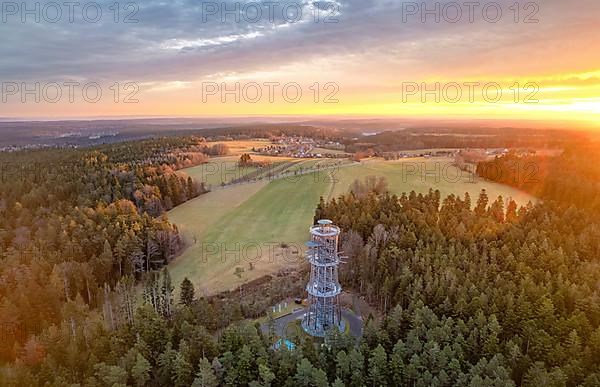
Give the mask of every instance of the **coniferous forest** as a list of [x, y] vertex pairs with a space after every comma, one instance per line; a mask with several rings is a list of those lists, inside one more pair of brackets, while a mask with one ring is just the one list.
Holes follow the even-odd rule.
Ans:
[[14, 0], [0, 4], [0, 230], [0, 387], [600, 387], [600, 0], [401, 1], [397, 0], [142, 0]]
[[[81, 311], [115, 307], [115, 299], [130, 299], [133, 284], [147, 273], [162, 267], [179, 251], [181, 242], [177, 228], [163, 216], [164, 211], [202, 193], [203, 187], [175, 172], [179, 168], [201, 162], [203, 158], [191, 139], [164, 139], [120, 144], [115, 146], [84, 150], [65, 149], [43, 150], [0, 154], [2, 169], [0, 185], [0, 250], [2, 257], [0, 288], [0, 324], [2, 331], [2, 346], [0, 354], [3, 361], [13, 361], [30, 348], [39, 348], [35, 336], [68, 321], [73, 333], [79, 328], [75, 315]], [[112, 313], [107, 326], [115, 326], [117, 317]]]
[[[175, 138], [139, 141], [89, 149], [56, 149], [0, 154], [5, 168], [0, 188], [0, 246], [3, 250], [0, 271], [0, 322], [2, 330], [0, 385], [15, 386], [236, 386], [600, 386], [600, 213], [594, 202], [583, 198], [599, 197], [594, 172], [577, 165], [586, 155], [567, 151], [558, 159], [544, 162], [574, 166], [570, 168], [544, 168], [540, 184], [528, 189], [543, 200], [520, 207], [510, 198], [491, 198], [483, 190], [479, 196], [442, 197], [434, 188], [427, 194], [390, 195], [379, 188], [371, 192], [351, 193], [316, 204], [315, 219], [330, 218], [343, 229], [343, 251], [348, 257], [340, 276], [343, 286], [361, 294], [379, 313], [366, 319], [361, 341], [332, 331], [324, 346], [305, 336], [295, 337], [296, 350], [273, 349], [274, 333], [249, 319], [244, 304], [197, 297], [190, 281], [183, 282], [177, 299], [166, 265], [182, 245], [177, 227], [169, 222], [163, 212], [204, 192], [203, 187], [177, 173], [177, 169], [202, 162], [206, 150], [192, 138]], [[519, 161], [518, 156], [512, 155], [490, 161], [499, 167]], [[579, 181], [577, 195], [560, 194], [572, 188], [572, 181]]]

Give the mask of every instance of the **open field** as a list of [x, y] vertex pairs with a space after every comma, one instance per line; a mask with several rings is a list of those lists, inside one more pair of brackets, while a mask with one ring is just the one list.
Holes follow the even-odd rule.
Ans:
[[345, 159], [331, 159], [324, 158], [320, 159], [310, 159], [304, 160], [296, 164], [288, 169], [290, 172], [310, 170], [314, 168], [325, 168], [344, 165], [352, 163], [352, 161]]
[[207, 231], [227, 214], [236, 210], [239, 206], [266, 186], [267, 182], [259, 182], [251, 184], [241, 185], [225, 190], [220, 190], [208, 193], [177, 207], [169, 212], [169, 217], [179, 228], [183, 236], [187, 249], [168, 266], [174, 279], [174, 283], [178, 285], [186, 276], [195, 281], [195, 285], [199, 285], [202, 280], [208, 276], [201, 269], [207, 265], [202, 263], [202, 242]]
[[271, 164], [263, 169], [253, 166], [239, 167], [239, 156], [228, 156], [211, 158], [207, 163], [183, 170], [188, 175], [198, 182], [203, 182], [208, 189], [225, 184], [237, 179], [255, 174], [259, 176], [268, 174], [269, 171], [277, 169], [280, 164], [289, 163], [298, 163], [300, 159], [294, 159], [290, 158], [252, 155], [252, 160], [256, 162], [267, 162]]
[[383, 176], [387, 179], [389, 191], [396, 194], [407, 193], [413, 190], [418, 193], [427, 193], [431, 188], [440, 190], [442, 199], [451, 194], [464, 196], [465, 191], [469, 193], [474, 202], [478, 196], [481, 190], [485, 188], [491, 201], [500, 195], [505, 199], [512, 197], [519, 205], [526, 205], [530, 200], [535, 201], [534, 197], [511, 187], [480, 179], [468, 172], [463, 171], [452, 165], [453, 160], [448, 158], [413, 158], [394, 161], [368, 160], [350, 168], [342, 168], [336, 170], [334, 187], [328, 197], [329, 199], [348, 192], [348, 188], [355, 179], [363, 180], [368, 176]]
[[[178, 207], [169, 213], [169, 219], [179, 226], [189, 247], [169, 266], [176, 289], [183, 278], [188, 277], [194, 284], [199, 294], [213, 294], [220, 291], [232, 289], [247, 282], [286, 267], [294, 267], [303, 260], [302, 254], [297, 251], [308, 237], [308, 231], [320, 196], [328, 198], [347, 193], [350, 185], [356, 179], [362, 180], [368, 176], [383, 176], [387, 178], [389, 191], [397, 194], [413, 191], [425, 193], [431, 188], [439, 189], [444, 197], [450, 194], [461, 195], [468, 191], [474, 203], [482, 188], [486, 189], [491, 200], [501, 194], [505, 199], [511, 197], [521, 205], [536, 199], [510, 187], [474, 178], [466, 172], [462, 172], [451, 165], [452, 159], [436, 158], [417, 158], [392, 161], [373, 159], [351, 165], [305, 174], [232, 186], [208, 193]], [[334, 160], [299, 160], [282, 168], [289, 171], [294, 169], [314, 167], [319, 162]]]
[[461, 149], [451, 148], [431, 148], [429, 149], [421, 149], [405, 150], [399, 151], [397, 152], [405, 155], [416, 156], [427, 154], [433, 154], [439, 152], [453, 152], [458, 151]]
[[206, 145], [210, 146], [218, 144], [222, 144], [226, 145], [229, 149], [231, 155], [235, 155], [239, 156], [243, 153], [252, 153], [252, 148], [261, 148], [269, 145], [272, 143], [267, 139], [250, 139], [248, 140], [222, 141], [208, 142], [207, 141]]
[[321, 154], [323, 155], [328, 154], [335, 155], [346, 154], [346, 152], [342, 150], [329, 149], [325, 148], [321, 148], [317, 147], [318, 148], [314, 148], [310, 151], [313, 153]]
[[[169, 218], [181, 227], [186, 241], [193, 243], [171, 266], [172, 278], [177, 285], [187, 275], [199, 291], [207, 293], [234, 288], [248, 281], [276, 271], [282, 268], [296, 265], [303, 260], [300, 249], [307, 237], [307, 231], [312, 221], [315, 206], [320, 196], [326, 194], [328, 187], [328, 179], [311, 174], [293, 178], [241, 185], [213, 192], [189, 202], [169, 213]], [[194, 236], [198, 242], [193, 245]]]

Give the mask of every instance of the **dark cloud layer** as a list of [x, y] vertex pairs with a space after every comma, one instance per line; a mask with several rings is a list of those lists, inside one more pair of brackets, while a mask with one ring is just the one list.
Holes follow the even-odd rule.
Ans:
[[[483, 20], [481, 8], [489, 2], [483, 1], [475, 14], [475, 20], [472, 24], [465, 13], [458, 24], [442, 20], [437, 24], [431, 15], [425, 24], [416, 15], [408, 15], [403, 21], [403, 11], [411, 10], [409, 2], [374, 0], [351, 0], [334, 3], [301, 1], [270, 2], [276, 18], [270, 21], [267, 4], [262, 4], [263, 15], [255, 22], [247, 20], [256, 16], [249, 2], [238, 2], [240, 9], [245, 5], [248, 12], [237, 22], [231, 14], [224, 23], [219, 15], [207, 15], [226, 2], [228, 9], [235, 9], [235, 1], [213, 3], [189, 0], [162, 1], [145, 0], [126, 7], [128, 2], [122, 2], [118, 22], [114, 22], [113, 0], [97, 1], [103, 11], [102, 19], [95, 23], [88, 22], [81, 16], [81, 7], [76, 9], [73, 24], [64, 13], [60, 22], [50, 23], [43, 19], [37, 24], [30, 15], [24, 24], [20, 19], [21, 13], [12, 15], [4, 9], [0, 31], [3, 38], [0, 42], [0, 77], [3, 81], [22, 80], [51, 81], [69, 79], [109, 82], [126, 80], [145, 81], [183, 81], [197, 79], [213, 74], [274, 70], [287, 64], [351, 54], [364, 61], [372, 60], [374, 69], [380, 64], [410, 63], [424, 70], [452, 73], [468, 67], [483, 72], [489, 71], [502, 72], [503, 61], [522, 62], [522, 71], [535, 71], [556, 63], [557, 69], [569, 65], [568, 56], [588, 55], [593, 60], [597, 54], [581, 52], [581, 45], [598, 41], [600, 33], [597, 24], [600, 19], [600, 2], [593, 0], [572, 1], [550, 0], [539, 1], [539, 11], [534, 13], [539, 23], [514, 23], [514, 12], [508, 10], [515, 0], [497, 1], [505, 12], [498, 24]], [[302, 9], [303, 19], [290, 23], [281, 13], [286, 6], [291, 11]], [[519, 18], [523, 20], [535, 8], [522, 9]], [[128, 15], [138, 23], [125, 23], [123, 19]], [[323, 18], [328, 18], [338, 23], [324, 23]], [[556, 55], [563, 50], [567, 50], [562, 59]], [[315, 11], [322, 22], [315, 23]], [[39, 2], [41, 10], [49, 1]], [[35, 2], [27, 1], [31, 10]], [[430, 8], [435, 7], [434, 2], [428, 1]], [[443, 0], [442, 5], [453, 2]]]

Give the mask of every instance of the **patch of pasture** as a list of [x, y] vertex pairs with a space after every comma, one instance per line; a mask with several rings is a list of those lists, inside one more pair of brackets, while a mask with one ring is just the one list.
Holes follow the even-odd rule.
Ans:
[[[187, 236], [191, 230], [196, 230], [195, 241], [170, 267], [174, 283], [178, 284], [186, 276], [191, 280], [200, 293], [209, 294], [234, 288], [247, 282], [287, 267], [294, 267], [305, 260], [301, 250], [309, 236], [308, 229], [312, 222], [315, 208], [320, 196], [325, 194], [330, 184], [327, 177], [316, 174], [307, 175], [274, 180], [265, 185], [244, 201], [237, 192], [233, 196], [239, 200], [233, 209], [227, 210], [216, 204], [225, 201], [227, 197], [215, 195], [232, 195], [230, 192], [239, 188], [254, 187], [255, 183], [237, 186], [213, 192], [207, 195], [214, 195], [203, 202], [191, 203], [188, 208], [169, 215], [170, 219], [182, 228]], [[202, 216], [196, 219], [190, 216], [192, 210], [199, 214], [199, 206], [204, 206], [203, 214], [211, 219], [207, 226], [193, 226], [194, 223], [204, 222]]]
[[[271, 180], [264, 178], [259, 182], [231, 186], [211, 192], [176, 208], [169, 213], [169, 219], [179, 226], [189, 247], [169, 266], [176, 288], [184, 277], [188, 277], [194, 284], [199, 294], [211, 294], [232, 289], [267, 274], [272, 274], [284, 268], [294, 267], [305, 261], [300, 248], [308, 238], [308, 229], [312, 222], [315, 209], [320, 197], [330, 198], [345, 194], [355, 179], [363, 180], [368, 176], [384, 176], [392, 193], [410, 192], [425, 193], [431, 188], [439, 189], [443, 198], [450, 194], [461, 195], [468, 191], [474, 204], [482, 188], [486, 190], [491, 201], [501, 194], [505, 199], [512, 197], [521, 206], [536, 198], [513, 188], [474, 177], [468, 172], [462, 171], [452, 165], [453, 160], [448, 158], [413, 158], [394, 161], [374, 159], [352, 165], [346, 160], [341, 167], [288, 176]], [[277, 167], [289, 172], [303, 165], [313, 167], [326, 160], [305, 160], [292, 165], [287, 164]]]
[[474, 204], [482, 189], [486, 189], [489, 199], [493, 200], [500, 195], [505, 199], [512, 198], [520, 205], [526, 205], [529, 201], [536, 202], [535, 197], [514, 188], [482, 179], [467, 171], [463, 171], [453, 165], [453, 160], [449, 158], [411, 158], [394, 161], [386, 161], [379, 159], [369, 160], [356, 165], [336, 170], [334, 187], [329, 197], [337, 197], [348, 192], [350, 186], [354, 180], [358, 179], [362, 181], [368, 176], [382, 176], [386, 178], [389, 191], [399, 195], [404, 192], [408, 193], [413, 190], [417, 193], [427, 193], [431, 188], [440, 190], [442, 199], [451, 194], [464, 196], [465, 191], [469, 193]]

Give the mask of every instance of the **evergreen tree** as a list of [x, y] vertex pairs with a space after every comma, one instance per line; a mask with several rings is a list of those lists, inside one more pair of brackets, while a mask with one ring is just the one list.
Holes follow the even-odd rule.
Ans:
[[193, 381], [193, 367], [186, 355], [182, 353], [182, 349], [180, 348], [175, 357], [173, 364], [173, 376], [172, 380], [175, 387], [186, 387], [191, 385]]
[[487, 211], [488, 201], [489, 201], [487, 193], [485, 189], [482, 189], [478, 198], [476, 206], [474, 212], [479, 216], [483, 216], [485, 215]]
[[402, 340], [398, 340], [398, 341], [394, 346], [392, 354], [389, 361], [389, 375], [391, 380], [398, 382], [398, 383], [404, 379], [404, 364], [406, 349]]
[[363, 373], [364, 365], [364, 358], [361, 352], [356, 349], [352, 349], [349, 355], [351, 375], [350, 385], [356, 387], [364, 385], [364, 377]]
[[517, 203], [511, 198], [508, 203], [506, 211], [506, 221], [510, 223], [516, 222], [518, 219], [517, 211], [518, 209]]
[[537, 362], [532, 365], [525, 376], [523, 383], [523, 386], [530, 387], [536, 386], [555, 387], [561, 387], [566, 385], [566, 377], [563, 371], [557, 368], [550, 372], [546, 370], [543, 363]]
[[185, 277], [182, 282], [180, 286], [180, 303], [187, 306], [191, 306], [194, 300], [194, 294], [195, 292], [194, 287], [191, 281], [186, 277]]
[[344, 387], [345, 385], [343, 381], [341, 379], [337, 378], [336, 378], [334, 382], [333, 382], [331, 386], [334, 387]]
[[267, 365], [263, 364], [259, 364], [259, 374], [261, 383], [259, 384], [263, 387], [270, 387], [272, 383], [275, 379], [275, 374], [271, 371]]
[[138, 352], [135, 364], [132, 368], [131, 373], [136, 385], [140, 387], [145, 386], [150, 379], [150, 363]]
[[309, 387], [313, 383], [314, 377], [314, 370], [315, 370], [313, 366], [307, 358], [303, 358], [297, 368], [297, 371], [294, 377], [295, 382], [297, 386], [304, 386]]
[[253, 380], [257, 380], [257, 375], [255, 371], [255, 354], [252, 353], [249, 346], [244, 345], [240, 351], [236, 366], [237, 380], [239, 384], [243, 385], [247, 385]]
[[96, 371], [96, 376], [104, 385], [115, 386], [125, 386], [127, 381], [127, 371], [122, 368], [118, 366], [110, 365], [104, 363], [100, 363], [93, 366]]
[[217, 377], [210, 362], [205, 357], [200, 360], [197, 373], [192, 385], [194, 387], [217, 387], [219, 384]]
[[369, 359], [369, 375], [370, 385], [375, 386], [387, 386], [387, 355], [384, 348], [380, 344], [371, 352], [371, 356]]
[[350, 379], [351, 372], [350, 365], [350, 361], [345, 351], [343, 349], [337, 353], [336, 360], [336, 377], [345, 383], [349, 383]]
[[159, 357], [158, 362], [159, 368], [158, 381], [160, 385], [171, 385], [175, 377], [175, 364], [178, 352], [173, 349], [170, 341], [165, 350]]

